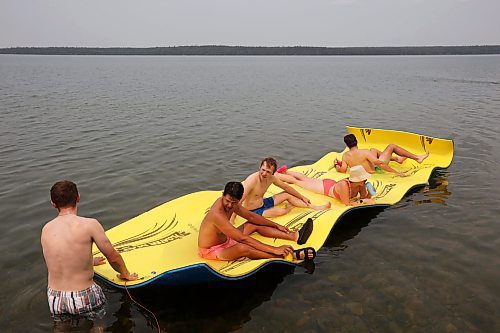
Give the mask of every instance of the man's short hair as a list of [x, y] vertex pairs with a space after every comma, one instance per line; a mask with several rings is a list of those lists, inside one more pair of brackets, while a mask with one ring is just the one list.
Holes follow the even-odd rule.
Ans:
[[242, 197], [244, 192], [244, 188], [242, 184], [239, 182], [228, 182], [225, 186], [223, 193], [223, 196], [228, 195], [235, 199], [240, 200], [241, 200]]
[[267, 165], [268, 166], [273, 168], [273, 175], [277, 168], [277, 163], [275, 159], [271, 157], [265, 157], [261, 162], [260, 166], [262, 166], [265, 162]]
[[55, 207], [59, 209], [67, 207], [75, 207], [77, 202], [78, 192], [76, 184], [70, 181], [64, 180], [56, 182], [51, 188], [50, 191], [51, 197], [51, 201], [57, 206]]
[[344, 137], [344, 141], [347, 147], [350, 148], [357, 146], [357, 140], [354, 134], [349, 134], [345, 136]]

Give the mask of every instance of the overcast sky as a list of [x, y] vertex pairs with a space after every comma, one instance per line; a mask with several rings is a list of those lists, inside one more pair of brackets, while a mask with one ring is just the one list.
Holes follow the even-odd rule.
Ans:
[[191, 45], [298, 46], [409, 46], [432, 45], [471, 45], [500, 44], [500, 0], [173, 0], [0, 0], [0, 47], [29, 46], [139, 47]]

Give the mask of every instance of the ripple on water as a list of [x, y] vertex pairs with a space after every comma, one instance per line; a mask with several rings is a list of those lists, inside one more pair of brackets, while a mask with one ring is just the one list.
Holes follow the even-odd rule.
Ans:
[[[347, 216], [341, 228], [336, 227], [317, 258], [314, 274], [306, 274], [299, 269], [268, 290], [254, 286], [254, 292], [231, 309], [231, 318], [201, 316], [193, 299], [185, 302], [181, 296], [175, 306], [157, 306], [162, 329], [184, 331], [186, 327], [211, 331], [381, 331], [422, 332], [487, 331], [498, 327], [498, 255], [499, 242], [497, 177], [498, 131], [500, 125], [498, 89], [498, 57], [89, 57], [12, 57], [0, 57], [0, 86], [2, 90], [0, 120], [0, 207], [3, 219], [0, 228], [2, 253], [16, 253], [0, 258], [9, 290], [0, 291], [1, 298], [15, 300], [9, 309], [1, 308], [13, 324], [33, 323], [37, 331], [51, 330], [43, 290], [46, 273], [38, 241], [41, 225], [55, 215], [47, 194], [52, 183], [63, 178], [77, 181], [82, 197], [79, 213], [99, 218], [107, 229], [177, 196], [205, 189], [220, 190], [227, 180], [241, 180], [258, 169], [261, 158], [274, 155], [282, 165], [311, 164], [329, 151], [343, 151], [344, 125], [402, 130], [455, 140], [455, 160], [449, 170], [434, 173], [428, 186], [414, 191], [394, 207], [361, 216]], [[146, 318], [139, 312], [131, 311], [124, 295], [105, 287], [110, 302], [107, 325], [125, 329], [147, 327]], [[11, 325], [0, 319], [0, 331]], [[221, 308], [226, 299], [214, 303]]]

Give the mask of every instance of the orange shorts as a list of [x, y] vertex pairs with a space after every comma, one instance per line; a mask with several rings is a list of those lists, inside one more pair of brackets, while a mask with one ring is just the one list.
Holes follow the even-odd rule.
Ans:
[[199, 248], [198, 252], [199, 256], [205, 259], [216, 260], [220, 260], [217, 256], [221, 251], [227, 248], [234, 246], [234, 245], [238, 244], [238, 242], [228, 237], [227, 236], [227, 240], [223, 243], [213, 246], [209, 248]]

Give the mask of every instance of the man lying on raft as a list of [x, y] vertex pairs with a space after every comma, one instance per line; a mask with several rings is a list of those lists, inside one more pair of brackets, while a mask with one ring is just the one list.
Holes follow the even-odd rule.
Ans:
[[[387, 171], [398, 175], [405, 178], [405, 174], [397, 171], [389, 166], [389, 161], [394, 161], [401, 164], [408, 158], [415, 160], [420, 164], [428, 157], [429, 153], [421, 155], [416, 155], [394, 144], [389, 144], [382, 152], [374, 148], [368, 149], [359, 149], [357, 146], [357, 140], [354, 134], [349, 134], [344, 137], [344, 142], [349, 149], [350, 150], [343, 154], [342, 161], [335, 159], [334, 163], [335, 169], [339, 172], [346, 172], [347, 168], [359, 165], [363, 166], [366, 171], [370, 173]], [[397, 156], [393, 156], [394, 152]]]
[[[275, 158], [268, 157], [261, 161], [260, 170], [248, 176], [243, 183], [244, 187], [244, 193], [241, 202], [244, 207], [256, 213], [265, 217], [275, 217], [285, 215], [294, 207], [311, 208], [317, 210], [321, 210], [330, 208], [330, 202], [319, 206], [311, 204], [310, 200], [306, 197], [302, 195], [294, 189], [274, 176], [277, 166]], [[264, 199], [264, 195], [272, 183], [285, 191]], [[285, 201], [290, 203], [284, 207], [274, 207]]]
[[[295, 241], [299, 244], [304, 244], [311, 234], [313, 227], [312, 220], [308, 220], [299, 231], [292, 232], [288, 229], [246, 209], [240, 203], [244, 190], [243, 185], [238, 182], [228, 182], [225, 187], [221, 197], [217, 199], [201, 223], [198, 240], [199, 254], [202, 258], [216, 260], [235, 260], [246, 256], [251, 259], [274, 258], [284, 258], [290, 253], [297, 260], [312, 260], [316, 254], [314, 249], [310, 247], [295, 250], [289, 245], [284, 245], [277, 247], [265, 244], [249, 236], [253, 231], [270, 238], [277, 238]], [[237, 228], [228, 220], [234, 212], [249, 221]]]
[[[355, 206], [363, 204], [371, 204], [375, 203], [365, 186], [366, 180], [371, 176], [361, 165], [350, 168], [350, 177], [343, 179], [338, 182], [332, 179], [320, 179], [310, 178], [301, 173], [290, 171], [285, 168], [287, 167], [281, 167], [280, 173], [275, 174], [278, 178], [285, 182], [293, 184], [316, 193], [323, 194], [335, 198], [348, 206]], [[361, 199], [352, 201], [352, 199], [357, 198], [358, 194]]]

